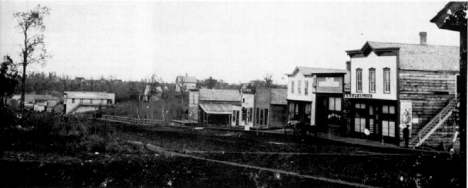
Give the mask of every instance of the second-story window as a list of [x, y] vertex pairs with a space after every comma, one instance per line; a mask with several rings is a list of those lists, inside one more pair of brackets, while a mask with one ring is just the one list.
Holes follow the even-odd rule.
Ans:
[[299, 79], [298, 84], [298, 94], [301, 94], [301, 82]]
[[390, 68], [384, 68], [384, 93], [390, 93]]
[[376, 79], [375, 68], [370, 68], [369, 71], [369, 92], [371, 93], [375, 93], [376, 89], [376, 85], [375, 81]]
[[75, 103], [75, 99], [72, 99], [72, 103]]
[[356, 91], [357, 93], [361, 93], [362, 91], [362, 69], [358, 68], [357, 70], [356, 68]]
[[294, 93], [294, 81], [291, 81], [291, 93]]
[[309, 83], [308, 81], [305, 81], [304, 86], [305, 84], [304, 94], [307, 95], [308, 95]]

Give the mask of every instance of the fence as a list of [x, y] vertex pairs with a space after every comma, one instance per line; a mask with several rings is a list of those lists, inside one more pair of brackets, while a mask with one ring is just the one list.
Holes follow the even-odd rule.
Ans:
[[149, 126], [160, 125], [164, 124], [162, 120], [150, 119], [141, 119], [133, 118], [118, 116], [102, 115], [102, 119], [106, 121], [109, 121], [123, 123], [135, 125], [145, 125]]

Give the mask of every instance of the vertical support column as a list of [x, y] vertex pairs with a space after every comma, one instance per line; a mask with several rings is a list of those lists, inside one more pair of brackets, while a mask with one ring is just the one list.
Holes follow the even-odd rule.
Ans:
[[[467, 26], [462, 24], [460, 31], [460, 84], [459, 88], [460, 92], [460, 122], [459, 126], [460, 136], [460, 149], [463, 158], [466, 158], [466, 137], [467, 117], [468, 113], [467, 112], [467, 80], [468, 82], [467, 75], [467, 41], [468, 37], [467, 36]], [[466, 163], [465, 168], [466, 170]]]

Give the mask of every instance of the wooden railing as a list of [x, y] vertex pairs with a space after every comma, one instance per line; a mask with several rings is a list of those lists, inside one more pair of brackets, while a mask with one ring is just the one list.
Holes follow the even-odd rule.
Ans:
[[123, 123], [135, 125], [142, 125], [151, 126], [162, 125], [163, 123], [163, 121], [162, 120], [150, 119], [142, 119], [126, 117], [119, 116], [103, 115], [102, 114], [102, 119], [106, 121], [109, 121]]
[[452, 114], [453, 109], [456, 107], [458, 101], [457, 98], [451, 100], [447, 106], [442, 110], [432, 119], [417, 133], [417, 137], [414, 137], [411, 141], [410, 145], [418, 147], [419, 146], [431, 136], [439, 127], [445, 123], [445, 122]]

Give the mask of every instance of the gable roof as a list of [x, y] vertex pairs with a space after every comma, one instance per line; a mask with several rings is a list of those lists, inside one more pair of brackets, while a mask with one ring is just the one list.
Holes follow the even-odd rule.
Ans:
[[286, 74], [287, 76], [291, 76], [297, 74], [295, 73], [299, 72], [304, 75], [323, 74], [345, 74], [346, 72], [346, 70], [342, 69], [322, 68], [318, 68], [306, 67], [297, 66], [291, 74]]
[[176, 81], [177, 82], [180, 80], [184, 82], [185, 83], [195, 83], [197, 82], [195, 77], [189, 76], [177, 76]]
[[431, 45], [409, 44], [400, 43], [378, 42], [369, 41], [359, 50], [352, 50], [346, 51], [350, 56], [358, 54], [366, 56], [371, 50], [377, 53], [382, 52], [399, 51], [400, 65], [399, 69], [412, 70], [443, 71], [459, 71], [459, 46], [445, 46]]
[[199, 100], [216, 101], [231, 101], [240, 102], [241, 100], [241, 96], [238, 90], [222, 90], [204, 89], [200, 89], [199, 92]]
[[271, 90], [271, 104], [287, 105], [286, 97], [287, 99], [287, 89], [273, 88]]

